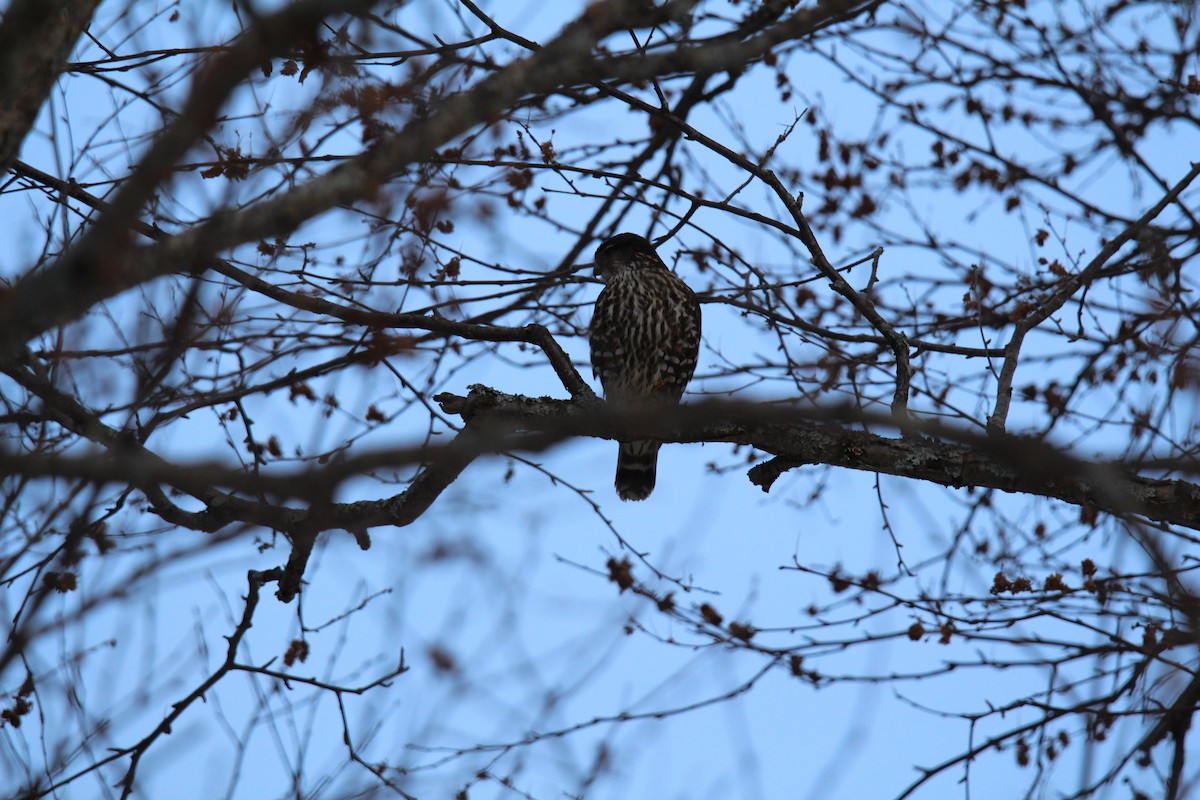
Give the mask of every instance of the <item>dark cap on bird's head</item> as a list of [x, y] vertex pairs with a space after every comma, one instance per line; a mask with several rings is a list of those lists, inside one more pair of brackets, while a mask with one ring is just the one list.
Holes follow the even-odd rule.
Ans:
[[602, 242], [596, 250], [594, 264], [594, 274], [599, 277], [603, 277], [612, 270], [614, 266], [657, 265], [662, 263], [653, 246], [645, 237], [634, 233], [626, 232], [614, 235]]

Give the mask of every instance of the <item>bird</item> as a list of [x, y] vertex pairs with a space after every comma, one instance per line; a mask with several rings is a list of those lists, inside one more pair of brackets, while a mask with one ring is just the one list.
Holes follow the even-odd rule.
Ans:
[[[595, 273], [606, 284], [597, 298], [588, 331], [593, 375], [601, 381], [606, 402], [620, 409], [658, 409], [677, 405], [697, 366], [701, 332], [701, 313], [699, 301], [688, 285], [665, 265], [649, 241], [641, 235], [626, 232], [613, 235], [598, 246], [595, 256]], [[620, 441], [614, 484], [619, 498], [625, 501], [645, 500], [655, 488], [657, 457], [662, 442], [647, 440]]]

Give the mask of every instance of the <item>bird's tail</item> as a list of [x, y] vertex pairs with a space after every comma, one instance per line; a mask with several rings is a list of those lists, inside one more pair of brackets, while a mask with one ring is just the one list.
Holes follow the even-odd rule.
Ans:
[[630, 442], [620, 442], [615, 479], [615, 486], [618, 496], [623, 500], [645, 500], [655, 487], [657, 455], [662, 443], [654, 441], [643, 440]]

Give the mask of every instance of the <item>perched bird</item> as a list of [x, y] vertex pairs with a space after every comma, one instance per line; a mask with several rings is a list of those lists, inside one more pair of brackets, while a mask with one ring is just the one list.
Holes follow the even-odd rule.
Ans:
[[[601, 243], [595, 254], [595, 273], [607, 283], [595, 302], [589, 333], [593, 374], [599, 378], [607, 401], [622, 408], [651, 409], [677, 405], [696, 368], [701, 334], [701, 313], [698, 300], [689, 287], [664, 264], [646, 238], [632, 233], [620, 233]], [[662, 443], [650, 440], [620, 441], [614, 488], [622, 500], [644, 500], [655, 487], [657, 455]]]

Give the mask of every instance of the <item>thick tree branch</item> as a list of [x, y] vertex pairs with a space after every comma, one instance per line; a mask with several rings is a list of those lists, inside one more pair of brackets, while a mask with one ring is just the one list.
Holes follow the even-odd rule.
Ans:
[[750, 480], [767, 491], [781, 472], [800, 466], [821, 464], [892, 475], [954, 487], [981, 487], [1050, 498], [1119, 515], [1134, 514], [1162, 523], [1200, 530], [1200, 485], [1182, 480], [1158, 479], [1135, 474], [1118, 463], [1083, 461], [1039, 441], [1012, 436], [983, 435], [927, 423], [905, 422], [905, 431], [925, 435], [888, 437], [858, 429], [860, 424], [896, 429], [900, 423], [888, 415], [869, 415], [849, 408], [811, 409], [719, 401], [684, 406], [669, 414], [623, 413], [598, 403], [510, 395], [477, 385], [468, 398], [444, 393], [435, 398], [447, 413], [462, 415], [468, 425], [454, 440], [443, 446], [398, 448], [359, 455], [312, 470], [253, 474], [215, 464], [176, 465], [132, 451], [114, 451], [102, 458], [4, 456], [0, 466], [6, 473], [34, 476], [56, 475], [97, 482], [123, 481], [140, 487], [167, 484], [195, 493], [221, 486], [238, 492], [315, 500], [327, 496], [341, 482], [373, 470], [424, 464], [424, 470], [408, 490], [389, 499], [342, 504], [315, 502], [307, 509], [271, 506], [277, 514], [286, 513], [288, 525], [359, 530], [382, 525], [405, 526], [419, 517], [470, 462], [481, 455], [521, 449], [542, 450], [577, 436], [611, 439], [628, 438], [632, 433], [669, 442], [723, 442], [747, 445], [775, 457], [749, 470]]
[[[297, 594], [316, 535], [333, 527], [351, 531], [364, 549], [370, 546], [365, 529], [379, 525], [405, 526], [418, 519], [474, 458], [491, 449], [473, 442], [470, 426], [459, 433], [452, 447], [432, 458], [425, 448], [414, 448], [395, 464], [426, 464], [407, 489], [386, 499], [340, 504], [328, 501], [336, 482], [323, 478], [287, 487], [271, 478], [218, 464], [177, 465], [159, 456], [130, 434], [105, 425], [98, 416], [25, 366], [0, 362], [0, 370], [42, 400], [47, 416], [74, 433], [104, 448], [104, 452], [78, 457], [50, 454], [20, 455], [0, 452], [0, 477], [13, 475], [66, 478], [99, 484], [120, 482], [141, 490], [161, 519], [183, 527], [212, 533], [237, 522], [288, 533], [294, 547], [279, 580], [279, 597], [286, 603]], [[184, 511], [168, 499], [162, 485], [178, 488], [206, 505], [203, 512]], [[261, 499], [264, 491], [279, 497], [303, 499], [309, 505], [300, 508]], [[243, 492], [241, 497], [217, 487]], [[595, 404], [593, 395], [583, 403]]]
[[[1015, 436], [987, 436], [923, 422], [897, 420], [888, 416], [865, 415], [853, 409], [803, 409], [713, 401], [680, 408], [673, 416], [649, 419], [617, 414], [608, 409], [584, 410], [564, 401], [511, 397], [476, 387], [469, 399], [440, 395], [444, 410], [477, 420], [552, 436], [568, 433], [615, 438], [631, 430], [673, 442], [728, 442], [748, 445], [776, 457], [750, 471], [751, 481], [767, 490], [782, 471], [807, 464], [822, 464], [894, 475], [954, 487], [978, 487], [1047, 497], [1116, 514], [1136, 514], [1158, 522], [1200, 530], [1200, 485], [1180, 480], [1155, 479], [1134, 474], [1119, 464], [1079, 460], [1044, 443]], [[923, 437], [885, 437], [843, 424], [864, 422], [927, 435]]]
[[[301, 41], [314, 35], [318, 24], [332, 14], [365, 12], [376, 0], [303, 0], [257, 20], [234, 45], [222, 51], [204, 68], [181, 111], [156, 139], [109, 202], [106, 211], [53, 265], [24, 277], [0, 303], [0, 350], [6, 351], [56, 326], [77, 318], [97, 302], [159, 275], [192, 270], [204, 265], [191, 257], [175, 265], [152, 269], [139, 259], [126, 257], [125, 248], [129, 228], [158, 187], [200, 135], [214, 123], [224, 102], [249, 74], [272, 56], [287, 54]], [[54, 17], [40, 7], [36, 15]], [[2, 162], [6, 172], [12, 158]]]
[[[385, 138], [374, 148], [289, 191], [239, 211], [218, 216], [155, 245], [124, 251], [119, 259], [110, 252], [96, 254], [95, 248], [76, 248], [54, 264], [16, 284], [0, 306], [0, 351], [8, 350], [36, 336], [80, 317], [89, 307], [140, 284], [167, 275], [207, 269], [216, 254], [247, 241], [266, 240], [291, 232], [308, 220], [335, 207], [349, 205], [375, 194], [379, 186], [412, 164], [433, 158], [439, 148], [481, 123], [489, 123], [522, 98], [576, 84], [614, 78], [633, 82], [685, 71], [716, 71], [742, 67], [780, 42], [804, 36], [852, 12], [876, 6], [876, 2], [831, 1], [800, 10], [765, 31], [746, 40], [684, 46], [663, 53], [618, 57], [582, 56], [613, 31], [638, 24], [646, 8], [633, 0], [614, 0], [603, 5], [593, 4], [554, 40], [530, 56], [514, 62], [465, 91], [447, 97], [427, 115], [410, 121], [398, 134]], [[90, 259], [103, 257], [102, 269]]]
[[13, 0], [5, 11], [0, 27], [0, 112], [0, 175], [5, 174], [16, 157], [44, 102], [58, 78], [78, 38], [90, 23], [100, 0]]

